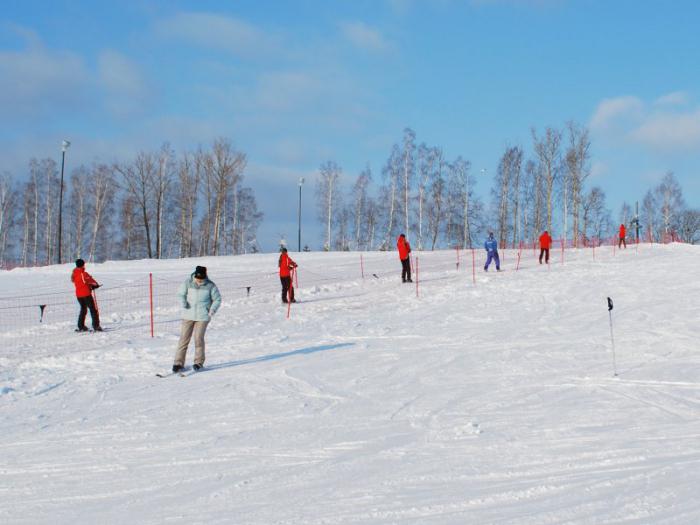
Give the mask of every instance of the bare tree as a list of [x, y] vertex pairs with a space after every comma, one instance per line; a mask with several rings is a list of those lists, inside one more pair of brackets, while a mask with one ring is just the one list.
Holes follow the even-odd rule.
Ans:
[[104, 164], [98, 164], [93, 167], [88, 183], [88, 188], [91, 201], [92, 223], [92, 229], [88, 256], [90, 261], [94, 261], [99, 239], [107, 237], [104, 234], [105, 226], [108, 221], [114, 199], [114, 193], [116, 185], [113, 174], [113, 169]]
[[648, 190], [642, 202], [642, 215], [643, 215], [647, 230], [647, 234], [649, 242], [653, 242], [656, 231], [657, 202], [654, 193], [650, 190]]
[[4, 266], [6, 254], [10, 239], [10, 233], [14, 225], [14, 217], [16, 194], [13, 188], [12, 179], [8, 173], [2, 173], [0, 176], [0, 267]]
[[518, 233], [517, 207], [519, 203], [520, 183], [520, 176], [523, 153], [519, 147], [512, 147], [508, 146], [500, 160], [496, 175], [496, 179], [493, 192], [494, 204], [498, 211], [498, 239], [501, 246], [506, 246], [508, 235], [512, 229], [514, 244]]
[[590, 157], [590, 147], [591, 143], [588, 129], [577, 124], [570, 120], [567, 124], [569, 145], [565, 155], [564, 198], [564, 236], [566, 237], [568, 229], [566, 221], [567, 217], [568, 191], [570, 187], [572, 208], [571, 213], [573, 220], [572, 231], [574, 246], [578, 246], [580, 211], [583, 194], [583, 185], [590, 173], [589, 161]]
[[415, 132], [409, 128], [405, 128], [404, 131], [402, 157], [402, 183], [403, 203], [405, 223], [404, 228], [407, 235], [409, 232], [409, 198], [413, 177], [414, 179], [415, 165], [414, 153], [415, 151]]
[[700, 210], [696, 209], [686, 209], [680, 214], [679, 232], [683, 241], [690, 244], [695, 244], [700, 241]]
[[659, 208], [663, 225], [663, 232], [665, 236], [678, 228], [680, 216], [685, 207], [682, 190], [678, 182], [672, 172], [668, 172], [664, 177], [659, 185], [654, 189]]
[[368, 187], [372, 180], [371, 170], [369, 164], [360, 174], [356, 180], [352, 190], [353, 210], [352, 210], [354, 234], [354, 242], [356, 250], [361, 250], [363, 244], [367, 246], [368, 237], [366, 227], [367, 211]]
[[324, 250], [329, 251], [332, 246], [332, 225], [334, 209], [340, 195], [337, 187], [342, 170], [335, 162], [328, 161], [321, 165], [316, 186], [316, 192], [319, 217], [325, 225], [325, 233]]
[[401, 171], [401, 153], [398, 146], [394, 145], [390, 156], [385, 166], [382, 171], [382, 175], [385, 182], [382, 188], [382, 192], [385, 196], [380, 200], [386, 208], [386, 229], [384, 243], [384, 248], [389, 249], [392, 245], [392, 240], [396, 233], [395, 229], [396, 227], [395, 218], [398, 207], [399, 179]]
[[426, 211], [428, 218], [428, 225], [431, 237], [431, 250], [434, 250], [437, 242], [439, 233], [446, 215], [446, 192], [447, 194], [446, 182], [443, 174], [446, 164], [441, 150], [435, 149], [435, 164], [437, 169], [432, 173], [428, 189], [428, 199], [426, 203]]
[[605, 206], [605, 194], [600, 187], [594, 187], [584, 198], [582, 202], [582, 216], [583, 226], [582, 231], [584, 238], [584, 242], [587, 238], [591, 242], [597, 244], [609, 229], [610, 225], [610, 213]]
[[190, 257], [194, 256], [193, 245], [193, 231], [197, 210], [197, 200], [203, 163], [202, 158], [203, 154], [201, 150], [194, 154], [184, 153], [177, 167], [178, 180], [177, 199], [179, 206], [179, 217], [177, 235], [179, 242], [179, 257]]
[[121, 175], [130, 198], [130, 203], [136, 206], [139, 212], [145, 238], [145, 247], [148, 258], [154, 258], [154, 253], [152, 242], [152, 233], [153, 211], [152, 201], [153, 197], [152, 190], [157, 169], [157, 162], [153, 154], [140, 152], [132, 163], [115, 164], [114, 170]]
[[561, 168], [561, 159], [560, 148], [562, 136], [560, 131], [550, 127], [546, 127], [543, 138], [538, 138], [534, 127], [531, 131], [533, 139], [534, 149], [538, 159], [544, 180], [547, 216], [547, 229], [552, 233], [553, 201], [553, 193], [555, 184]]
[[434, 168], [436, 156], [436, 151], [432, 148], [428, 148], [425, 144], [421, 144], [418, 148], [418, 194], [417, 198], [418, 208], [418, 241], [417, 245], [419, 250], [423, 250], [423, 232], [424, 212], [427, 186]]

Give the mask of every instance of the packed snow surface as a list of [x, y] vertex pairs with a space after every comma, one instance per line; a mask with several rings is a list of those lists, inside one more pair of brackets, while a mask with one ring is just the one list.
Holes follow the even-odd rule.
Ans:
[[[503, 273], [483, 272], [484, 250], [469, 251], [414, 252], [414, 283], [401, 284], [397, 253], [291, 253], [299, 264], [297, 298], [289, 313], [281, 303], [276, 254], [87, 264], [87, 269], [103, 286], [97, 294], [106, 333], [74, 334], [77, 306], [68, 277], [73, 265], [0, 272], [0, 463], [0, 521], [4, 524], [149, 523], [320, 524], [698, 524], [700, 513], [700, 247], [676, 244], [631, 246], [621, 252], [609, 246], [560, 252], [554, 249], [550, 266], [538, 264], [532, 249], [506, 252]], [[158, 378], [171, 369], [179, 328], [176, 288], [197, 265], [207, 265], [225, 300], [207, 330], [206, 371]], [[154, 337], [150, 334], [149, 273], [153, 273]], [[606, 298], [613, 298], [614, 357]], [[41, 322], [39, 304], [47, 305]]]

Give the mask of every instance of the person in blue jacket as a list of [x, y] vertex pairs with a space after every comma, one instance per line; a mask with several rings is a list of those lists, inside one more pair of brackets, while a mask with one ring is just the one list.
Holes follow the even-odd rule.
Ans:
[[487, 260], [484, 267], [484, 271], [488, 271], [488, 268], [492, 260], [494, 259], [497, 271], [500, 271], [500, 261], [497, 249], [497, 242], [494, 236], [493, 232], [489, 232], [489, 238], [485, 241], [484, 246], [487, 253]]
[[180, 287], [177, 294], [183, 308], [182, 313], [181, 335], [179, 340], [172, 370], [177, 373], [184, 368], [187, 350], [193, 334], [195, 341], [195, 354], [193, 367], [195, 371], [202, 368], [205, 360], [205, 346], [204, 337], [208, 323], [221, 305], [221, 295], [215, 283], [208, 279], [206, 267], [198, 266], [191, 275]]

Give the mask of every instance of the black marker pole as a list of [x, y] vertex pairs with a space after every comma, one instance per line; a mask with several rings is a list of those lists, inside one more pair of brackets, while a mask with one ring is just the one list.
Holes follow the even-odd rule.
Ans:
[[613, 307], [613, 303], [612, 299], [608, 296], [607, 300], [609, 316], [610, 330], [613, 358], [613, 368], [614, 376], [617, 377], [616, 366], [615, 348], [613, 332], [612, 313]]

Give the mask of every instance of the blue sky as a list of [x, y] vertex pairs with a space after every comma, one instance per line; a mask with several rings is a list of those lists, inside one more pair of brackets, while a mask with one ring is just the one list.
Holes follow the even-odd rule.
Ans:
[[[593, 173], [588, 183], [603, 186], [615, 217], [622, 201], [635, 202], [670, 169], [679, 177], [689, 205], [700, 206], [700, 39], [697, 28], [700, 4], [693, 1], [458, 0], [256, 1], [175, 1], [131, 2], [5, 0], [0, 18], [0, 169], [23, 178], [30, 157], [60, 156], [61, 139], [73, 141], [67, 165], [127, 159], [141, 149], [153, 149], [168, 140], [179, 152], [227, 135], [249, 157], [245, 183], [253, 187], [266, 220], [258, 235], [264, 249], [274, 249], [280, 234], [296, 240], [296, 184], [300, 175], [313, 182], [318, 165], [329, 159], [341, 164], [348, 184], [368, 162], [375, 178], [406, 125], [415, 129], [418, 142], [442, 146], [448, 159], [460, 155], [471, 161], [475, 174], [483, 168], [493, 175], [505, 145], [521, 145], [530, 154], [530, 128], [561, 127], [571, 118], [591, 127]], [[304, 188], [304, 243], [320, 245], [311, 183]], [[485, 196], [492, 181], [479, 182], [479, 192]]]

